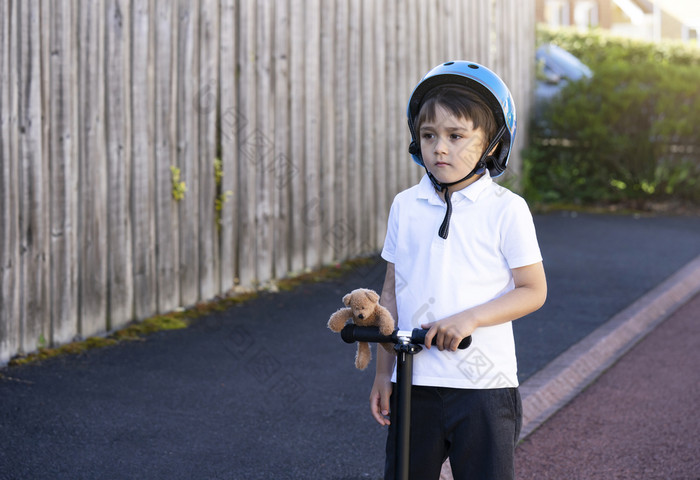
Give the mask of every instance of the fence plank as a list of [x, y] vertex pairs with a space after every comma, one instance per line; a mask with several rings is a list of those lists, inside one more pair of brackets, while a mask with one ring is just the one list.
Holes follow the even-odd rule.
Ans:
[[322, 201], [320, 212], [321, 253], [320, 260], [321, 264], [327, 264], [338, 257], [334, 251], [333, 232], [333, 226], [336, 220], [335, 215], [335, 204], [339, 199], [332, 187], [336, 176], [334, 156], [335, 146], [335, 137], [334, 118], [336, 107], [334, 101], [334, 71], [337, 63], [341, 63], [345, 59], [335, 57], [335, 40], [334, 36], [335, 22], [335, 0], [322, 0], [320, 7], [320, 128], [320, 182], [320, 193]]
[[329, 242], [331, 246], [334, 260], [345, 258], [348, 227], [347, 208], [348, 200], [348, 181], [347, 156], [349, 149], [348, 133], [349, 119], [349, 55], [348, 48], [349, 26], [349, 2], [337, 2], [335, 16], [335, 32], [334, 53], [335, 63], [333, 71], [334, 116], [332, 120], [334, 127], [334, 149], [333, 154], [334, 172], [331, 189], [333, 193], [333, 219], [328, 235]]
[[321, 211], [323, 204], [320, 185], [320, 145], [319, 141], [320, 129], [320, 83], [319, 79], [320, 71], [320, 0], [306, 0], [304, 20], [304, 31], [306, 36], [304, 52], [305, 57], [303, 90], [305, 99], [304, 104], [305, 125], [304, 134], [304, 196], [305, 202], [303, 215], [305, 220], [304, 229], [306, 233], [305, 242], [305, 268], [317, 268], [321, 266]]
[[[376, 53], [375, 31], [373, 27], [374, 11], [374, 0], [364, 0], [362, 7], [362, 55], [363, 61], [361, 69], [361, 152], [359, 160], [360, 168], [359, 172], [361, 184], [369, 183], [374, 190], [376, 188], [375, 181], [376, 176], [374, 166], [375, 161], [374, 152], [376, 137], [376, 129], [373, 121], [375, 98], [378, 93], [375, 87], [375, 74], [376, 66], [374, 60]], [[356, 256], [372, 244], [375, 227], [374, 221], [370, 220], [375, 215], [374, 206], [374, 200], [371, 196], [348, 192], [353, 196], [352, 200], [356, 205], [362, 220], [359, 225], [359, 243], [351, 255]]]
[[395, 136], [392, 145], [393, 165], [390, 176], [394, 181], [391, 187], [390, 203], [395, 194], [402, 190], [407, 183], [406, 177], [410, 160], [407, 150], [409, 143], [405, 118], [405, 105], [408, 101], [412, 85], [412, 79], [408, 78], [410, 69], [409, 60], [414, 55], [409, 51], [411, 44], [408, 28], [410, 5], [403, 5], [398, 0], [394, 0], [386, 17], [395, 19], [395, 35], [388, 36], [394, 45], [389, 47], [394, 56], [393, 65], [387, 76], [388, 83], [393, 86], [393, 96], [391, 100], [389, 121]]
[[49, 121], [51, 125], [50, 145], [50, 191], [51, 256], [50, 287], [51, 295], [50, 308], [52, 321], [51, 344], [58, 344], [70, 341], [77, 332], [78, 288], [77, 195], [78, 188], [77, 141], [78, 136], [77, 117], [76, 60], [73, 55], [77, 47], [73, 33], [77, 26], [71, 0], [58, 0], [51, 3], [51, 13], [49, 22], [52, 50], [49, 76], [51, 87]]
[[172, 2], [154, 2], [154, 131], [155, 215], [157, 294], [157, 312], [166, 312], [175, 309], [180, 303], [179, 250], [178, 234], [179, 224], [177, 202], [173, 197], [172, 176], [171, 167], [176, 165], [175, 143], [176, 109], [176, 61], [177, 29], [173, 28], [176, 10]]
[[305, 92], [303, 87], [305, 79], [304, 30], [304, 0], [290, 0], [290, 65], [289, 69], [290, 91], [290, 129], [292, 133], [290, 137], [290, 161], [298, 170], [298, 174], [290, 180], [290, 190], [291, 233], [290, 242], [290, 271], [299, 273], [305, 266], [305, 230], [304, 209], [305, 199], [304, 187], [306, 174], [304, 162], [304, 150], [305, 128], [304, 114]]
[[254, 165], [256, 172], [255, 195], [255, 231], [257, 280], [261, 285], [267, 282], [273, 277], [274, 247], [274, 232], [273, 228], [275, 188], [269, 173], [273, 160], [275, 136], [273, 110], [274, 103], [272, 83], [273, 21], [272, 2], [256, 2], [255, 52], [256, 56], [254, 73], [255, 83], [255, 133], [256, 155]]
[[398, 156], [401, 145], [398, 127], [402, 113], [395, 108], [401, 103], [399, 99], [402, 91], [401, 79], [398, 74], [399, 68], [399, 49], [398, 34], [401, 17], [397, 9], [396, 0], [389, 0], [384, 4], [381, 24], [387, 33], [384, 40], [386, 46], [384, 63], [385, 73], [380, 88], [384, 89], [386, 97], [384, 107], [386, 112], [384, 123], [386, 131], [386, 142], [382, 161], [385, 163], [384, 179], [382, 192], [385, 211], [376, 213], [382, 218], [382, 224], [378, 228], [378, 245], [382, 245], [386, 232], [386, 220], [393, 197], [398, 191]]
[[[521, 114], [526, 114], [524, 118], [528, 118], [533, 106], [534, 100], [533, 92], [535, 88], [535, 63], [533, 60], [535, 57], [535, 44], [533, 40], [530, 42], [520, 42], [523, 51], [520, 56], [522, 62], [521, 77], [528, 82], [523, 88], [523, 98], [526, 98], [525, 108], [521, 108]], [[535, 27], [536, 23], [535, 12], [535, 0], [529, 0], [527, 5], [522, 7], [526, 18], [521, 27], [519, 39], [526, 38], [534, 39], [536, 35]], [[516, 172], [522, 173], [523, 169], [522, 149], [527, 148], [527, 140], [529, 137], [529, 129], [530, 123], [526, 121], [520, 137], [519, 161]]]
[[[405, 67], [404, 74], [406, 81], [406, 94], [402, 103], [403, 104], [404, 122], [407, 122], [405, 114], [406, 108], [412, 92], [421, 77], [425, 73], [420, 62], [419, 54], [421, 41], [419, 23], [419, 9], [415, 2], [420, 2], [420, 0], [410, 0], [410, 4], [406, 14], [406, 31], [414, 33], [407, 36], [408, 40], [404, 46], [404, 58], [412, 61], [405, 61]], [[401, 171], [402, 183], [400, 189], [402, 190], [409, 187], [412, 183], [417, 183], [415, 179], [421, 174], [423, 169], [414, 163], [412, 160], [407, 161]], [[407, 127], [404, 131], [407, 133], [406, 137], [410, 142], [410, 133]], [[412, 158], [407, 154], [407, 150], [403, 150], [402, 154], [407, 155], [407, 159]]]
[[390, 137], [390, 133], [388, 113], [388, 99], [390, 95], [385, 86], [386, 82], [388, 61], [386, 8], [385, 2], [374, 2], [373, 26], [375, 33], [375, 42], [377, 46], [374, 53], [374, 72], [375, 98], [373, 105], [373, 121], [377, 134], [374, 139], [373, 151], [370, 158], [374, 168], [375, 184], [375, 192], [369, 218], [374, 218], [372, 229], [366, 251], [372, 251], [385, 239], [388, 214], [390, 204], [387, 198], [387, 192], [389, 188], [387, 177], [390, 158], [387, 141]]
[[387, 82], [392, 85], [389, 101], [390, 116], [389, 121], [394, 137], [391, 147], [392, 165], [389, 175], [393, 182], [390, 186], [390, 195], [388, 199], [390, 206], [395, 194], [403, 190], [404, 179], [409, 166], [413, 164], [407, 151], [410, 141], [405, 114], [406, 107], [412, 86], [412, 79], [408, 78], [410, 69], [409, 60], [414, 52], [407, 52], [411, 44], [407, 37], [409, 15], [407, 6], [398, 0], [394, 0], [387, 14], [388, 19], [393, 19], [393, 27], [395, 34], [389, 36], [391, 57], [388, 61], [393, 62], [393, 67], [388, 71]]
[[516, 146], [513, 153], [513, 157], [509, 162], [509, 178], [515, 178], [514, 182], [515, 188], [519, 189], [522, 185], [521, 175], [522, 171], [522, 158], [521, 151], [526, 145], [529, 135], [528, 131], [529, 123], [527, 119], [532, 105], [532, 92], [534, 88], [534, 61], [535, 53], [534, 42], [523, 42], [518, 39], [525, 38], [535, 38], [535, 7], [534, 0], [529, 0], [519, 3], [517, 11], [517, 21], [515, 21], [516, 30], [514, 36], [517, 47], [515, 48], [511, 45], [507, 46], [516, 63], [515, 75], [510, 86], [517, 90], [516, 105], [519, 119], [518, 126], [518, 132], [516, 136]]
[[[498, 35], [492, 35], [491, 27], [493, 19], [498, 18], [493, 11], [493, 2], [489, 1], [487, 2], [479, 2], [479, 16], [481, 19], [479, 26], [479, 39], [478, 43], [481, 47], [481, 63], [487, 65], [493, 66], [496, 62], [495, 55], [495, 46], [493, 42], [494, 38]], [[494, 25], [494, 28], [498, 28], [498, 25]]]
[[356, 0], [351, 3], [349, 14], [348, 54], [347, 58], [348, 72], [348, 145], [346, 157], [346, 165], [347, 189], [341, 193], [347, 197], [346, 224], [348, 228], [345, 228], [344, 257], [351, 257], [356, 255], [360, 248], [362, 223], [364, 218], [356, 192], [357, 188], [365, 179], [362, 175], [361, 157], [362, 153], [362, 99], [363, 95], [362, 74], [362, 0]]
[[179, 203], [179, 268], [181, 297], [180, 301], [182, 305], [192, 305], [198, 300], [199, 288], [199, 260], [198, 243], [199, 239], [198, 216], [199, 177], [197, 168], [198, 142], [198, 77], [192, 73], [198, 71], [198, 11], [189, 0], [181, 0], [178, 5], [178, 13], [179, 23], [178, 27], [177, 76], [178, 80], [177, 91], [178, 104], [177, 119], [177, 165], [181, 174], [181, 180], [185, 182], [187, 191]]
[[79, 213], [79, 263], [79, 331], [84, 338], [106, 331], [107, 289], [107, 232], [105, 223], [106, 213], [107, 178], [104, 145], [104, 132], [103, 49], [103, 1], [82, 3], [79, 14], [78, 88], [79, 108], [79, 166], [80, 170]]
[[157, 284], [155, 280], [155, 222], [153, 205], [154, 195], [154, 168], [150, 160], [153, 150], [152, 119], [153, 110], [149, 107], [153, 98], [152, 85], [152, 69], [149, 63], [152, 45], [150, 31], [151, 12], [148, 0], [136, 0], [132, 5], [132, 42], [140, 48], [132, 48], [131, 67], [131, 100], [132, 150], [131, 204], [133, 246], [134, 310], [134, 316], [138, 319], [146, 318], [156, 311]]
[[441, 36], [442, 25], [438, 24], [438, 7], [437, 0], [435, 0], [436, 5], [428, 5], [426, 12], [426, 22], [425, 39], [427, 44], [426, 71], [435, 66], [443, 60], [439, 56], [439, 48]]
[[429, 57], [430, 45], [429, 38], [431, 25], [429, 23], [427, 3], [425, 2], [417, 0], [417, 9], [418, 13], [416, 21], [416, 28], [418, 40], [416, 52], [417, 52], [417, 59], [418, 74], [414, 81], [414, 86], [417, 84], [419, 79], [433, 67], [432, 63]]
[[235, 219], [238, 208], [237, 196], [233, 194], [237, 189], [238, 174], [236, 166], [238, 159], [237, 143], [238, 139], [239, 119], [237, 107], [236, 82], [237, 36], [237, 0], [221, 0], [221, 31], [220, 54], [220, 92], [218, 97], [219, 113], [219, 135], [221, 144], [222, 178], [221, 190], [223, 194], [228, 196], [222, 206], [220, 221], [220, 256], [221, 288], [222, 292], [227, 292], [234, 287], [236, 276], [236, 237], [237, 231]]
[[464, 60], [463, 44], [459, 41], [460, 37], [460, 33], [464, 27], [464, 13], [465, 3], [459, 0], [449, 0], [449, 23], [451, 28], [451, 32], [450, 36], [446, 37], [444, 41], [444, 45], [451, 50], [447, 52], [446, 58]]
[[274, 68], [273, 83], [275, 103], [274, 108], [274, 129], [273, 164], [269, 173], [273, 179], [274, 203], [274, 271], [277, 278], [284, 277], [290, 269], [289, 254], [290, 217], [289, 186], [298, 174], [299, 170], [291, 160], [289, 152], [290, 138], [290, 115], [289, 108], [290, 96], [289, 73], [289, 59], [290, 53], [289, 46], [290, 22], [289, 5], [288, 0], [277, 0], [275, 4], [274, 35]]
[[198, 114], [199, 126], [199, 216], [199, 299], [210, 299], [219, 292], [219, 252], [216, 202], [217, 190], [214, 164], [218, 157], [217, 150], [217, 118], [216, 97], [219, 87], [218, 82], [219, 28], [219, 9], [218, 0], [205, 0], [200, 3], [199, 50], [199, 110]]
[[12, 17], [16, 18], [17, 59], [16, 84], [17, 127], [15, 131], [17, 146], [16, 152], [19, 159], [19, 201], [20, 269], [21, 287], [20, 322], [22, 335], [21, 347], [24, 352], [30, 352], [36, 349], [40, 338], [49, 331], [48, 309], [47, 256], [48, 250], [48, 219], [42, 213], [47, 205], [46, 183], [42, 141], [41, 81], [40, 70], [41, 59], [40, 12], [38, 1], [18, 3]]
[[463, 59], [469, 61], [480, 62], [478, 54], [476, 52], [478, 33], [476, 26], [478, 20], [477, 15], [477, 2], [468, 2], [463, 5], [464, 15], [462, 19], [462, 27], [458, 33], [458, 39], [461, 44], [461, 49], [463, 53]]
[[130, 13], [128, 0], [107, 0], [105, 8], [105, 151], [107, 166], [107, 263], [107, 284], [108, 294], [107, 329], [116, 329], [128, 323], [133, 317], [132, 235], [131, 230], [130, 202], [131, 182], [131, 139], [130, 88], [129, 80], [131, 69], [128, 31], [130, 31]]
[[238, 226], [239, 235], [237, 251], [239, 279], [243, 285], [252, 285], [257, 279], [256, 258], [257, 254], [255, 234], [256, 195], [255, 188], [257, 184], [257, 158], [255, 86], [255, 64], [257, 60], [255, 52], [255, 2], [251, 0], [244, 0], [239, 3], [240, 28], [239, 33], [239, 77], [238, 104], [241, 121], [239, 132], [238, 193], [239, 197]]
[[24, 338], [24, 328], [23, 319], [25, 307], [22, 295], [24, 287], [24, 280], [22, 246], [24, 242], [22, 223], [20, 219], [22, 210], [24, 192], [21, 185], [23, 168], [19, 155], [19, 117], [20, 93], [19, 88], [21, 68], [18, 66], [20, 57], [17, 45], [20, 41], [19, 8], [19, 3], [9, 3], [7, 11], [9, 21], [8, 30], [8, 46], [7, 55], [10, 65], [17, 65], [17, 68], [8, 69], [7, 74], [8, 85], [7, 89], [8, 101], [8, 135], [6, 140], [10, 158], [16, 162], [11, 173], [16, 197], [13, 200], [15, 204], [17, 233], [16, 241], [17, 255], [14, 259], [14, 273], [15, 287], [18, 291], [17, 316], [12, 319], [17, 337], [17, 353], [23, 351]]
[[11, 102], [11, 40], [11, 18], [9, 2], [0, 2], [0, 180], [0, 242], [0, 364], [5, 364], [20, 348], [20, 333], [19, 324], [20, 312], [19, 295], [20, 291], [19, 224], [18, 187], [19, 181], [17, 156], [11, 147], [10, 137], [15, 127], [12, 116], [16, 110]]

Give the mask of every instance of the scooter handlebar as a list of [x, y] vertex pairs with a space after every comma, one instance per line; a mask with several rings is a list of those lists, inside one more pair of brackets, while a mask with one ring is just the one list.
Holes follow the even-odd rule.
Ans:
[[[362, 342], [385, 343], [400, 343], [402, 338], [409, 338], [409, 343], [418, 344], [424, 344], [426, 335], [428, 330], [416, 328], [411, 331], [402, 331], [396, 330], [390, 335], [384, 335], [380, 333], [378, 327], [364, 327], [349, 323], [341, 331], [341, 338], [347, 343]], [[472, 341], [471, 335], [463, 338], [458, 347], [460, 349], [465, 349], [469, 347]]]

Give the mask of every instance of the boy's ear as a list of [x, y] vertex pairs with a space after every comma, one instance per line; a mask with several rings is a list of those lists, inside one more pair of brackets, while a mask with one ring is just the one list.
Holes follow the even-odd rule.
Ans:
[[343, 303], [347, 306], [349, 306], [351, 297], [351, 294], [346, 294], [343, 298]]

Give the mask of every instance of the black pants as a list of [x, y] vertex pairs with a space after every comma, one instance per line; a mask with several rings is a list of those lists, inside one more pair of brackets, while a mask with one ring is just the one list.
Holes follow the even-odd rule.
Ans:
[[[522, 408], [518, 388], [485, 389], [480, 390], [414, 386], [412, 390], [410, 466], [410, 478], [417, 480], [438, 480], [444, 460], [449, 456], [455, 480], [467, 479], [510, 480], [514, 479], [514, 450], [519, 436], [522, 423]], [[390, 424], [386, 448], [385, 480], [395, 480], [396, 425], [397, 395], [392, 394]]]

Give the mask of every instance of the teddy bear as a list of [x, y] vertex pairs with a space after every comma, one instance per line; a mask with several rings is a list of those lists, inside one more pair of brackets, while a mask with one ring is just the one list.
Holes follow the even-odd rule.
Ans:
[[[349, 320], [360, 326], [378, 326], [380, 331], [384, 335], [391, 335], [394, 330], [395, 322], [390, 312], [378, 303], [380, 297], [373, 289], [359, 288], [345, 295], [342, 300], [348, 308], [342, 308], [332, 314], [328, 322], [328, 328], [335, 332], [340, 332]], [[364, 370], [368, 365], [371, 359], [371, 351], [368, 342], [358, 342], [355, 364], [357, 369]], [[388, 352], [394, 354], [393, 347], [389, 344], [381, 344]]]

